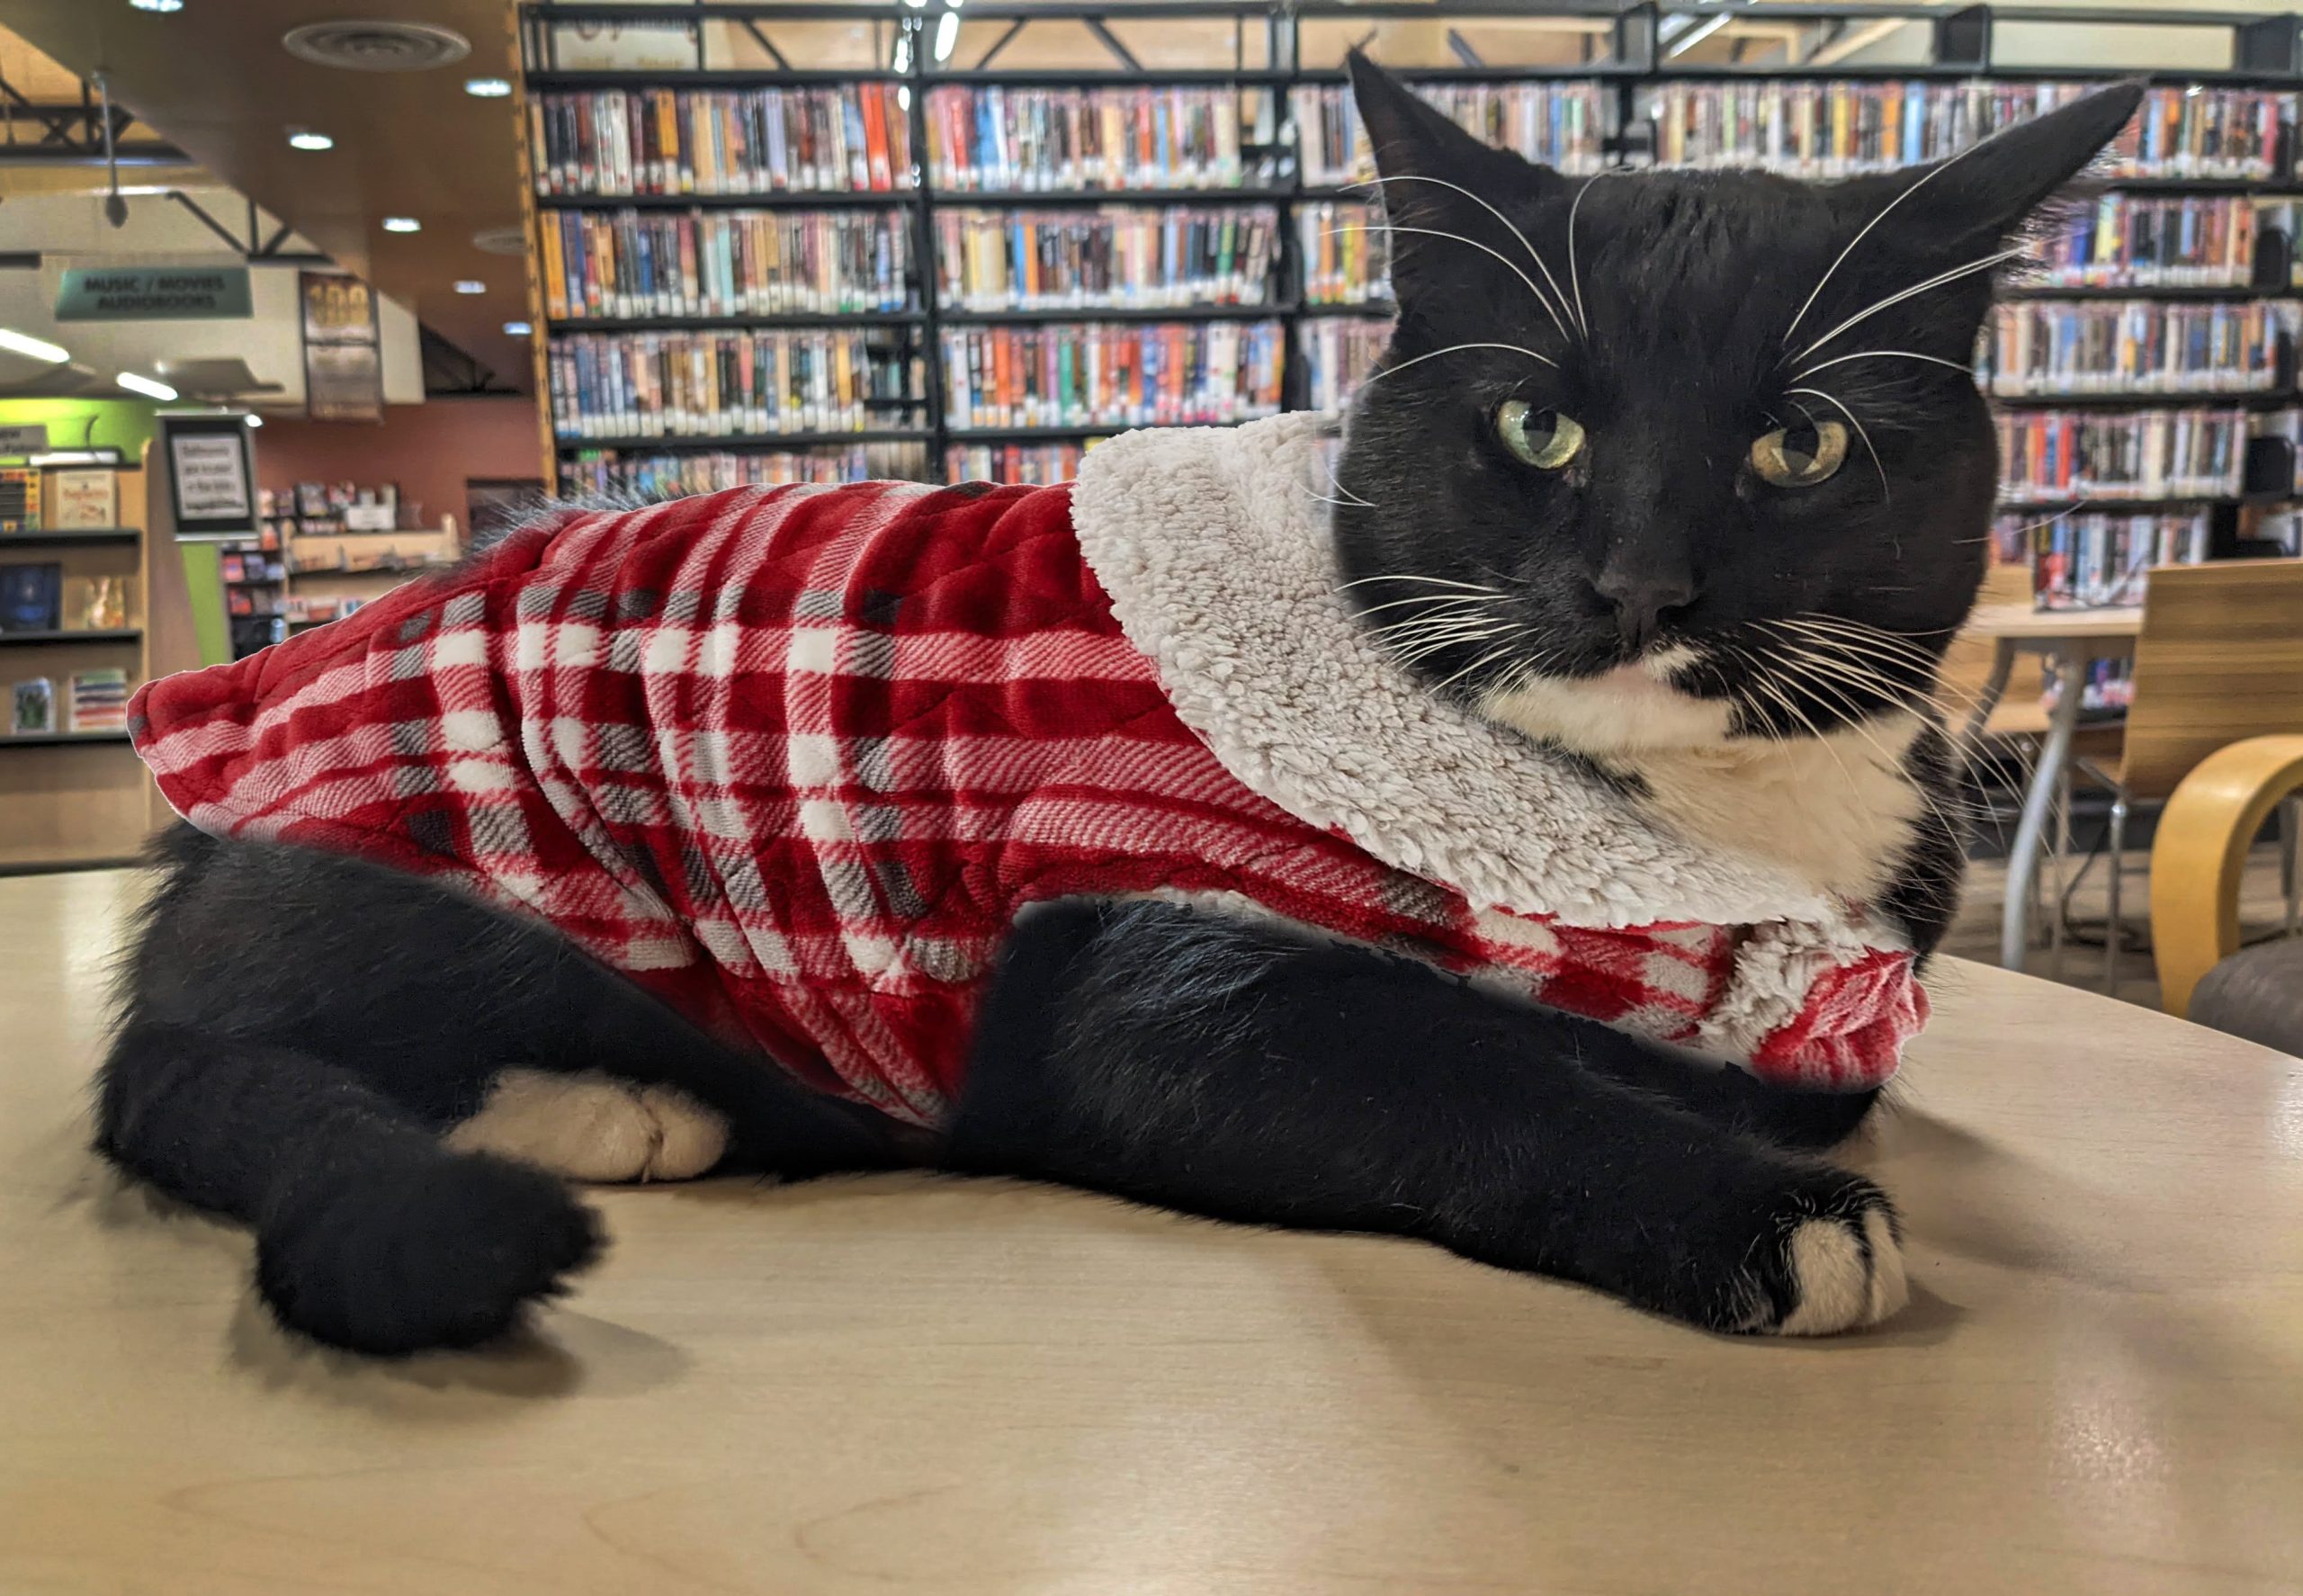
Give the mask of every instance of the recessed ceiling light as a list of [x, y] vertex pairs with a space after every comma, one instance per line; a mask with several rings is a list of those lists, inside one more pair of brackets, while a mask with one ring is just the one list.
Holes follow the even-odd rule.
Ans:
[[120, 387], [163, 401], [173, 401], [178, 398], [177, 390], [165, 383], [130, 372], [117, 373], [115, 382]]
[[463, 295], [478, 295], [487, 292], [487, 283], [479, 280], [458, 280], [453, 284], [453, 289], [456, 293]]
[[513, 337], [526, 337], [532, 335], [533, 328], [528, 321], [515, 320], [504, 323], [502, 330], [506, 336]]
[[421, 223], [415, 219], [407, 217], [386, 217], [381, 222], [384, 231], [399, 234], [411, 234], [421, 230]]
[[184, 0], [130, 0], [131, 8], [145, 12], [163, 13], [178, 12], [183, 9]]
[[68, 363], [71, 358], [67, 350], [53, 343], [0, 327], [0, 348], [32, 359], [57, 364]]
[[506, 78], [488, 76], [477, 76], [466, 79], [465, 91], [471, 96], [488, 99], [508, 97], [513, 87]]
[[304, 151], [326, 151], [333, 148], [335, 141], [330, 136], [308, 130], [291, 130], [288, 140], [292, 148]]

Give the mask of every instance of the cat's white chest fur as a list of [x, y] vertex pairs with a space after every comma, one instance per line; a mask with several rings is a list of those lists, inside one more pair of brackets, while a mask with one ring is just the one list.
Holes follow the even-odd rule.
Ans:
[[1633, 666], [1594, 678], [1543, 678], [1491, 696], [1481, 707], [1490, 718], [1531, 735], [1551, 739], [1645, 786], [1645, 805], [1683, 836], [1778, 863], [1830, 891], [1861, 901], [1891, 885], [1926, 800], [1904, 770], [1906, 756], [1923, 722], [1904, 711], [1829, 733], [1778, 740], [1730, 737], [1731, 706], [1677, 693], [1667, 679], [1692, 658], [1687, 651], [1665, 650]]

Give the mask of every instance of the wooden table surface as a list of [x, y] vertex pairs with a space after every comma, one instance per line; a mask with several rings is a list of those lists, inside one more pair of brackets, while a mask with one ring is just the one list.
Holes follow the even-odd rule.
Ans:
[[1982, 638], [2054, 641], [2108, 639], [2134, 640], [2141, 631], [2141, 606], [2076, 611], [2039, 611], [2027, 603], [1983, 604], [1972, 611], [1964, 627], [1967, 635]]
[[1904, 1203], [1915, 1301], [1878, 1333], [1809, 1344], [1707, 1339], [1568, 1287], [1490, 1271], [1405, 1242], [1229, 1230], [1050, 1190], [901, 1178], [770, 1189], [732, 1182], [603, 1193], [613, 1254], [525, 1342], [494, 1353], [367, 1365], [288, 1344], [247, 1300], [243, 1238], [123, 1191], [82, 1152], [84, 1086], [97, 1040], [103, 964], [123, 875], [0, 880], [0, 1592], [614, 1594], [694, 1592], [1340, 1596], [1373, 1592], [1730, 1593], [2257, 1592], [2303, 1589], [2303, 1064], [2145, 1011], [1977, 965], [1947, 965], [1896, 1112], [1863, 1154]]

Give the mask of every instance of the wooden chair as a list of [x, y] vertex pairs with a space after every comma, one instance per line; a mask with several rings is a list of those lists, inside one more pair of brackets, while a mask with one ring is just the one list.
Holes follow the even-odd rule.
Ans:
[[[2303, 732], [2303, 560], [2285, 560], [2156, 568], [2149, 575], [2122, 748], [2115, 767], [2083, 766], [2111, 791], [2106, 981], [2116, 971], [2125, 829], [2134, 805], [2167, 801], [2193, 771], [2229, 745], [2272, 734]], [[2155, 852], [2152, 875], [2155, 918], [2163, 885], [2159, 856]]]
[[[1996, 650], [1992, 640], [1974, 637], [1963, 630], [1948, 645], [1938, 675], [1940, 688], [1938, 698], [1949, 724], [1955, 729], [1961, 727], [1985, 688], [1993, 668]], [[2046, 710], [2040, 705], [2043, 690], [2042, 666], [2036, 657], [2019, 658], [2001, 700], [1985, 725], [1984, 736], [2043, 735], [2047, 728]], [[1994, 564], [1988, 569], [1976, 602], [1977, 607], [2032, 602], [2032, 574], [2028, 565]]]
[[[2239, 889], [2248, 855], [2271, 812], [2303, 787], [2303, 733], [2259, 737], [2233, 744], [2210, 754], [2180, 782], [2161, 814], [2150, 861], [2150, 897], [2153, 945], [2164, 1011], [2182, 1018], [2191, 1016], [2194, 995], [2210, 973], [2228, 982], [2245, 961], [2270, 956], [2292, 965], [2292, 949], [2276, 955], [2261, 948], [2240, 953]], [[2303, 1000], [2303, 988], [2287, 983], [2293, 999]], [[2276, 1044], [2294, 1050], [2292, 1039], [2282, 1036]]]

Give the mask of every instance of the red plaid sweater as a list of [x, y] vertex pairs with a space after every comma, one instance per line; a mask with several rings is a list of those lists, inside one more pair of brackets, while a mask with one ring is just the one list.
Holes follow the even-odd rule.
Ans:
[[[755, 1046], [816, 1088], [933, 1125], [957, 1089], [974, 1009], [999, 941], [1021, 908], [1039, 900], [1160, 892], [1223, 897], [1333, 933], [1496, 976], [1552, 1005], [1661, 1038], [1692, 1038], [1734, 964], [1744, 933], [1705, 925], [1598, 930], [1485, 909], [1299, 820], [1245, 786], [1177, 716], [1151, 659], [1125, 636], [1072, 533], [1069, 489], [870, 486], [738, 489], [627, 513], [573, 514], [524, 530], [477, 561], [239, 662], [150, 683], [130, 705], [133, 737], [172, 805], [201, 829], [334, 849], [454, 882], [488, 901], [542, 919], [718, 1034]], [[1796, 1016], [1751, 1049], [1759, 1072], [1820, 1084], [1864, 1084], [1886, 1075], [1919, 1015], [1906, 956], [1881, 954], [1822, 970]]]

